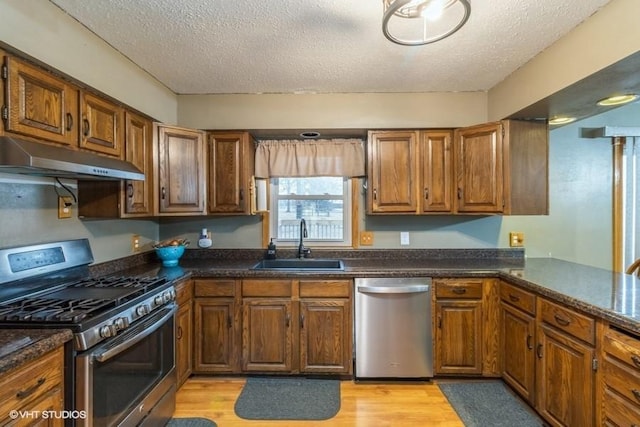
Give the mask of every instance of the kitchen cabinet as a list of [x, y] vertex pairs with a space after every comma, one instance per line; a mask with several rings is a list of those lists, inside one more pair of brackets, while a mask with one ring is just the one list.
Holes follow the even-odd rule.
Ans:
[[500, 287], [501, 299], [501, 327], [503, 362], [502, 376], [505, 382], [510, 386], [531, 405], [535, 406], [535, 355], [536, 299], [535, 295], [511, 285], [503, 282]]
[[455, 130], [453, 143], [456, 192], [454, 199], [454, 211], [458, 213], [525, 215], [548, 215], [548, 131], [546, 123], [511, 120], [504, 120]]
[[291, 299], [292, 293], [292, 282], [288, 280], [271, 279], [267, 280], [243, 280], [242, 287], [243, 305], [242, 332], [242, 370], [246, 372], [258, 371], [263, 372], [293, 372], [294, 327], [297, 329], [297, 321], [294, 326], [294, 306]]
[[352, 285], [351, 280], [301, 280], [299, 284], [300, 304], [300, 372], [305, 373], [313, 373], [317, 372], [326, 373], [348, 374], [352, 373], [352, 312], [351, 308], [352, 300]]
[[3, 70], [6, 97], [2, 113], [6, 132], [24, 135], [73, 147], [78, 147], [78, 106], [79, 88], [41, 68], [19, 59], [11, 56], [5, 56]]
[[[64, 354], [62, 346], [32, 361], [24, 364], [6, 373], [0, 381], [0, 425], [33, 425], [59, 427], [64, 426], [64, 417], [42, 417], [43, 411], [53, 411], [59, 414], [64, 410]], [[13, 420], [8, 417], [10, 411], [22, 411], [30, 413], [34, 418], [20, 418]]]
[[195, 350], [193, 372], [198, 373], [240, 373], [240, 347], [241, 343], [240, 314], [240, 281], [231, 279], [195, 279], [194, 284], [194, 346]]
[[625, 330], [608, 325], [602, 325], [602, 352], [601, 361], [602, 379], [600, 383], [598, 399], [601, 403], [595, 407], [601, 409], [601, 413], [596, 424], [608, 426], [630, 426], [637, 425], [640, 421], [640, 337]]
[[124, 109], [119, 105], [84, 90], [81, 90], [80, 95], [81, 131], [79, 143], [79, 147], [116, 157], [121, 158], [124, 151]]
[[176, 339], [175, 350], [175, 360], [177, 383], [178, 388], [186, 381], [191, 374], [193, 369], [193, 339], [193, 280], [184, 280], [176, 285], [176, 302], [178, 309], [176, 316], [176, 326], [175, 335]]
[[155, 202], [157, 206], [155, 210], [159, 215], [202, 215], [205, 211], [206, 172], [205, 141], [204, 132], [183, 128], [154, 123], [154, 157], [156, 161], [154, 165], [154, 180], [157, 184]]
[[435, 363], [434, 370], [436, 375], [482, 375], [483, 363], [483, 316], [482, 305], [483, 283], [482, 279], [439, 279], [434, 281], [435, 289], [436, 322], [435, 335]]
[[367, 213], [372, 214], [404, 213], [413, 214], [444, 213], [451, 212], [452, 203], [451, 192], [451, 131], [429, 130], [431, 131], [370, 131], [368, 135], [368, 178]]
[[208, 137], [208, 158], [209, 162], [208, 185], [208, 210], [209, 214], [242, 215], [251, 215], [250, 190], [254, 168], [255, 148], [253, 139], [248, 132], [209, 132]]
[[145, 181], [124, 180], [120, 181], [102, 181], [98, 180], [78, 181], [78, 217], [83, 218], [125, 218], [146, 217], [154, 215], [154, 194], [155, 190], [153, 168], [153, 121], [130, 111], [125, 111], [125, 160], [133, 164], [145, 174]]
[[595, 342], [595, 319], [542, 298], [538, 307], [537, 343], [536, 350], [537, 361], [536, 368], [536, 400], [538, 413], [552, 426], [592, 426], [594, 422], [594, 390], [596, 362], [594, 346]]

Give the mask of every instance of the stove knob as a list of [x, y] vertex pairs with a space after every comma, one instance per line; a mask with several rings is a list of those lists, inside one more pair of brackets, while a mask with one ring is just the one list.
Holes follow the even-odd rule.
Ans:
[[108, 338], [116, 335], [117, 334], [117, 330], [115, 326], [113, 325], [104, 325], [106, 326], [102, 326], [99, 330], [99, 334], [101, 338]]
[[149, 307], [146, 305], [141, 305], [136, 308], [136, 313], [138, 317], [141, 317], [149, 313]]
[[127, 328], [128, 326], [129, 328], [129, 322], [128, 318], [124, 317], [116, 318], [113, 324], [116, 328], [118, 330], [122, 330]]
[[170, 292], [164, 292], [162, 296], [163, 301], [165, 304], [170, 302], [172, 299]]
[[159, 295], [154, 298], [154, 304], [155, 306], [159, 306], [163, 305], [164, 301], [164, 300], [163, 296]]

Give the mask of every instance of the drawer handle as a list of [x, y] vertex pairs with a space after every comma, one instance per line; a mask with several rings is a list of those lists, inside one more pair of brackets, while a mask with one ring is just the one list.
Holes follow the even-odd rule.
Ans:
[[568, 326], [571, 322], [571, 321], [560, 316], [556, 314], [555, 313], [554, 317], [557, 323], [562, 326]]
[[19, 399], [23, 399], [29, 396], [34, 393], [37, 389], [45, 383], [46, 379], [45, 377], [42, 377], [38, 379], [38, 381], [34, 385], [24, 390], [22, 390], [16, 393], [16, 397]]
[[520, 298], [518, 296], [511, 294], [509, 294], [509, 298], [512, 302], [516, 302], [520, 301]]
[[632, 361], [636, 367], [640, 368], [640, 357], [636, 355], [632, 355], [631, 358]]
[[453, 288], [452, 291], [453, 293], [461, 295], [466, 293], [467, 289], [465, 288], [455, 287], [457, 288]]
[[532, 335], [527, 335], [526, 341], [526, 345], [528, 350], [532, 350], [533, 349], [532, 340]]
[[636, 399], [636, 400], [640, 401], [640, 390], [634, 389], [631, 390], [631, 391], [634, 396]]

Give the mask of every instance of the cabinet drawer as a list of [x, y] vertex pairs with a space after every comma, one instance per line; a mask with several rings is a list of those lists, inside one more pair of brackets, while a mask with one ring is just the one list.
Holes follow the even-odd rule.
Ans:
[[607, 386], [636, 404], [638, 410], [640, 411], [640, 375], [621, 364], [605, 356], [605, 363], [603, 364], [604, 380]]
[[570, 309], [545, 300], [541, 300], [541, 317], [542, 321], [559, 329], [583, 341], [593, 345], [595, 342], [595, 323], [594, 319], [578, 313]]
[[195, 280], [195, 297], [233, 297], [235, 294], [235, 280]]
[[179, 283], [175, 288], [176, 292], [176, 304], [181, 305], [187, 303], [193, 298], [193, 282], [190, 280], [186, 280]]
[[640, 341], [632, 337], [613, 329], [608, 329], [605, 334], [603, 341], [603, 348], [604, 352], [616, 359], [629, 368], [635, 375], [640, 376]]
[[535, 307], [536, 303], [535, 299], [535, 295], [512, 285], [502, 282], [500, 288], [501, 300], [525, 312], [535, 316]]
[[300, 280], [300, 297], [329, 297], [348, 298], [351, 294], [352, 284], [350, 280]]
[[242, 297], [260, 297], [264, 296], [273, 297], [290, 297], [292, 294], [292, 284], [290, 280], [273, 280], [259, 279], [255, 280], [243, 280], [242, 285]]
[[436, 298], [462, 299], [478, 299], [482, 298], [482, 289], [483, 283], [482, 279], [462, 280], [455, 279], [457, 280], [441, 280], [435, 281], [436, 289]]
[[63, 348], [61, 347], [39, 358], [9, 372], [0, 382], [0, 414], [6, 415], [11, 410], [18, 410], [27, 406], [38, 400], [50, 390], [57, 387], [62, 387], [63, 379]]
[[605, 387], [603, 399], [603, 426], [637, 426], [640, 419], [640, 410], [635, 406], [625, 400], [609, 389]]

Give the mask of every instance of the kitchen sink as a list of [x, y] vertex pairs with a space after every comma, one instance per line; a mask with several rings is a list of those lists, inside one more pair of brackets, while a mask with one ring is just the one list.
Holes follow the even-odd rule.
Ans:
[[334, 259], [318, 259], [305, 258], [301, 259], [280, 259], [262, 260], [251, 268], [254, 270], [275, 270], [298, 271], [308, 271], [312, 270], [329, 271], [337, 271], [344, 270], [344, 265], [342, 260]]

